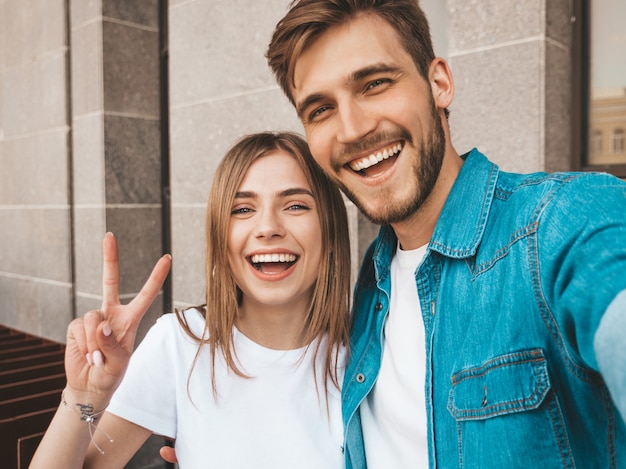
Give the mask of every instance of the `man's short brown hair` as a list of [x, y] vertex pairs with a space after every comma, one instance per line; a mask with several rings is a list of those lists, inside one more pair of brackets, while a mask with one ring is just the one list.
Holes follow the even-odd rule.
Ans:
[[332, 26], [343, 24], [360, 15], [375, 15], [383, 19], [396, 30], [405, 49], [411, 56], [422, 77], [427, 78], [429, 65], [435, 57], [427, 19], [416, 0], [294, 0], [287, 14], [278, 22], [266, 54], [270, 66], [285, 95], [295, 104], [291, 91], [294, 81], [294, 71], [296, 61], [309, 45]]

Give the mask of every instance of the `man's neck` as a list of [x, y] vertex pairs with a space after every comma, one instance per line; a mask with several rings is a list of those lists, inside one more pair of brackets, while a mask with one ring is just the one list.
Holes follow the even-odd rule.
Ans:
[[432, 192], [422, 206], [409, 218], [401, 222], [392, 224], [394, 231], [403, 250], [411, 250], [416, 249], [429, 243], [442, 210], [463, 165], [463, 161], [455, 150], [449, 146], [443, 160], [440, 173]]

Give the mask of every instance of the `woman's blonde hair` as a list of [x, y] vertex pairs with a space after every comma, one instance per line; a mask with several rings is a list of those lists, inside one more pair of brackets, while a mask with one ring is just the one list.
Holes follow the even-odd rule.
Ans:
[[[241, 299], [241, 290], [237, 287], [229, 265], [227, 247], [232, 205], [237, 191], [249, 168], [254, 161], [274, 151], [283, 151], [294, 157], [304, 174], [312, 190], [317, 207], [321, 229], [322, 256], [306, 321], [301, 331], [304, 343], [309, 344], [326, 334], [328, 340], [316, 342], [315, 357], [323, 353], [325, 368], [324, 383], [327, 390], [328, 378], [338, 389], [337, 366], [337, 356], [340, 345], [347, 345], [349, 338], [350, 266], [350, 251], [347, 216], [344, 202], [338, 189], [325, 175], [314, 160], [304, 139], [295, 133], [287, 132], [262, 132], [243, 137], [227, 153], [216, 170], [208, 201], [206, 220], [206, 303], [204, 307], [206, 323], [203, 337], [198, 337], [192, 333], [182, 313], [177, 312], [179, 320], [186, 333], [200, 342], [200, 349], [208, 345], [211, 355], [211, 361], [214, 365], [217, 351], [222, 353], [228, 367], [240, 376], [246, 377], [237, 364], [236, 355], [233, 345], [233, 331]], [[215, 373], [212, 365], [212, 381], [216, 393]], [[325, 350], [320, 350], [321, 343], [325, 343]]]

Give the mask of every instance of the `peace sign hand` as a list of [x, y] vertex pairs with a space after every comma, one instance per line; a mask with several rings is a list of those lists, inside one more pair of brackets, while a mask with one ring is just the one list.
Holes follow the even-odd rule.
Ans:
[[113, 393], [121, 381], [126, 370], [133, 349], [138, 326], [145, 313], [158, 294], [168, 274], [171, 264], [171, 257], [166, 255], [159, 259], [146, 282], [136, 297], [126, 305], [121, 304], [119, 298], [119, 268], [117, 242], [111, 233], [106, 233], [103, 242], [103, 301], [100, 310], [91, 311], [71, 322], [68, 328], [65, 358], [65, 366], [67, 378], [67, 389], [72, 395], [72, 400], [92, 403], [97, 409], [106, 407]]

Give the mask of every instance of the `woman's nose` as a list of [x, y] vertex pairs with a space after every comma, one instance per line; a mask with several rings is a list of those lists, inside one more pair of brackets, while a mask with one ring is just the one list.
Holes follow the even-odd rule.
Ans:
[[256, 228], [256, 236], [259, 238], [266, 238], [279, 237], [284, 235], [284, 228], [279, 215], [272, 211], [264, 211], [258, 215], [258, 224]]

